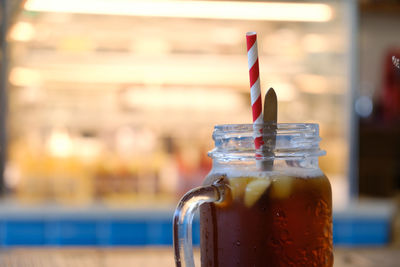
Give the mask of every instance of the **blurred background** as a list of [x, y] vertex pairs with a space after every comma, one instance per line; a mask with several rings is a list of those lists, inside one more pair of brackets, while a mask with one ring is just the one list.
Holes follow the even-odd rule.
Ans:
[[[284, 1], [233, 2], [201, 1], [70, 0], [66, 1], [37, 0], [17, 1], [1, 0], [0, 167], [1, 173], [0, 246], [29, 245], [172, 245], [171, 222], [173, 208], [184, 192], [200, 184], [212, 165], [207, 153], [213, 146], [211, 135], [214, 124], [251, 123], [250, 96], [245, 38], [246, 31], [257, 31], [262, 91], [274, 86], [279, 100], [279, 122], [312, 122], [320, 124], [321, 146], [328, 154], [320, 160], [320, 167], [330, 179], [333, 188], [334, 208], [334, 241], [336, 245], [392, 245], [399, 241], [398, 199], [400, 184], [400, 69], [393, 62], [393, 56], [400, 58], [400, 1], [296, 1], [296, 8]], [[198, 235], [195, 230], [194, 239], [198, 244]]]

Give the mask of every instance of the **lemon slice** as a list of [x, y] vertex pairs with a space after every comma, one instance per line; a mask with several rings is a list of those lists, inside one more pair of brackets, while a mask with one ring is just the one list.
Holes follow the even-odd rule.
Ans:
[[267, 189], [270, 185], [271, 183], [269, 179], [265, 178], [259, 178], [249, 182], [245, 190], [244, 198], [244, 202], [247, 207], [249, 207], [253, 206], [262, 195]]

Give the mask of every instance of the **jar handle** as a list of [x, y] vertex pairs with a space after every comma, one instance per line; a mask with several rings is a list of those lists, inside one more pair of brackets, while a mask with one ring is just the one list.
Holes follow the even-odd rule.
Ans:
[[195, 212], [201, 204], [212, 202], [222, 202], [224, 199], [224, 185], [215, 185], [203, 186], [192, 189], [183, 196], [178, 204], [174, 214], [173, 223], [173, 241], [176, 267], [194, 267], [192, 243], [192, 220]]

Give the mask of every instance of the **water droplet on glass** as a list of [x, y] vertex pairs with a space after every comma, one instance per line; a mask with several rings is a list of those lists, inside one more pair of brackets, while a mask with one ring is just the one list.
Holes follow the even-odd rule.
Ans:
[[321, 199], [317, 202], [315, 210], [315, 215], [317, 216], [321, 216], [325, 215], [328, 211], [328, 206], [326, 202], [323, 200]]
[[330, 235], [330, 231], [331, 233], [330, 228], [329, 226], [324, 226], [323, 231], [323, 233], [324, 237], [328, 238]]
[[238, 240], [236, 243], [237, 246], [240, 246], [241, 244], [240, 240], [239, 242]]
[[279, 210], [276, 212], [276, 216], [279, 217], [286, 218], [286, 217], [285, 213], [281, 210]]

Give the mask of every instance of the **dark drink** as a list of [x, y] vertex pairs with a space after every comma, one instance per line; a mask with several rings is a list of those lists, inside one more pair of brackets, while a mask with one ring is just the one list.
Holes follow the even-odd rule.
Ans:
[[332, 242], [332, 217], [331, 188], [328, 179], [321, 173], [301, 177], [263, 174], [256, 177], [242, 177], [230, 178], [225, 175], [211, 176], [205, 183], [225, 183], [230, 190], [226, 194], [226, 200], [221, 203], [204, 203], [200, 208], [201, 240], [201, 262], [203, 267], [231, 267], [235, 266], [248, 267], [268, 266], [275, 267], [281, 266], [312, 267], [333, 267]]

